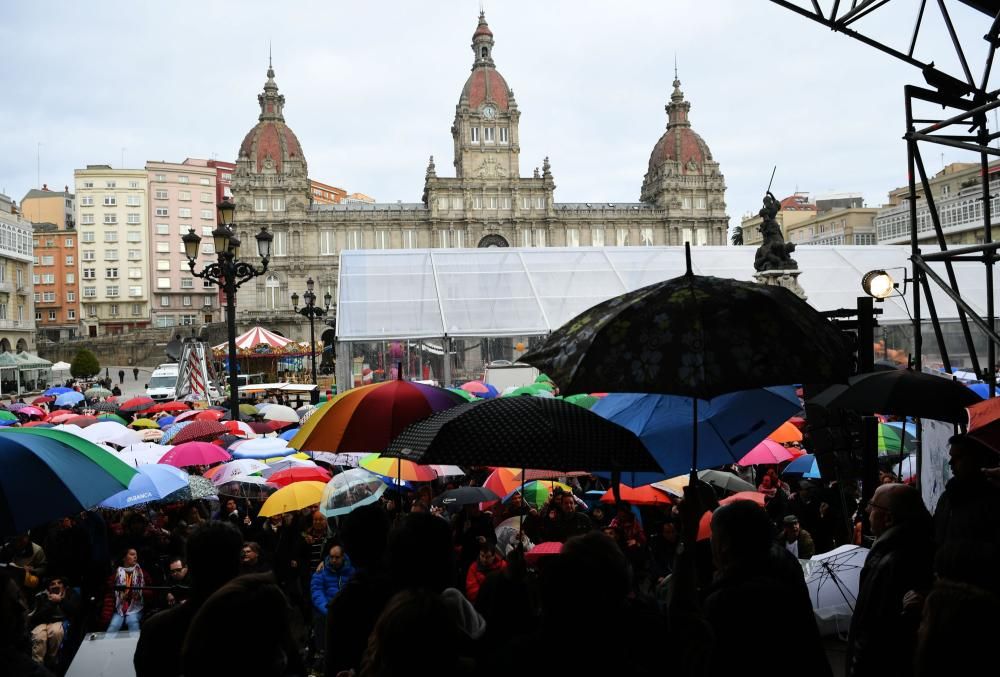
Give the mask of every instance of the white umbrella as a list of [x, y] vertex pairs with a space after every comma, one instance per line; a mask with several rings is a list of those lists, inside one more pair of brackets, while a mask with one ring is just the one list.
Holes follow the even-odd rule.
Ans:
[[256, 438], [235, 442], [228, 448], [235, 458], [258, 458], [263, 459], [272, 456], [281, 456], [290, 454], [297, 451], [288, 446], [288, 441], [273, 437], [260, 437]]
[[261, 471], [262, 476], [266, 478], [270, 477], [273, 473], [291, 468], [300, 467], [317, 467], [315, 463], [308, 460], [292, 458], [283, 458], [279, 460], [274, 461]]
[[465, 475], [465, 472], [459, 466], [453, 465], [428, 465], [428, 467], [435, 471], [439, 477], [456, 477]]
[[139, 433], [115, 421], [101, 421], [82, 429], [79, 435], [85, 439], [95, 443], [109, 443], [124, 447], [142, 442], [143, 438]]
[[51, 366], [52, 371], [67, 371], [71, 368], [71, 364], [61, 361], [56, 363]]
[[297, 412], [290, 407], [282, 405], [276, 405], [267, 406], [263, 413], [264, 420], [269, 421], [275, 421], [299, 423], [300, 418]]
[[326, 462], [331, 465], [351, 467], [358, 467], [361, 459], [370, 454], [364, 453], [349, 452], [345, 453], [323, 452], [311, 452], [314, 459]]
[[860, 574], [869, 550], [855, 545], [842, 545], [834, 550], [818, 555], [803, 563], [806, 582], [815, 614], [822, 634], [838, 634], [848, 629], [857, 599], [860, 583]]
[[125, 446], [120, 452], [116, 452], [116, 456], [126, 463], [134, 467], [142, 465], [158, 463], [164, 454], [173, 447], [169, 445], [161, 445], [145, 442]]
[[270, 468], [267, 464], [257, 460], [251, 459], [241, 459], [226, 463], [220, 466], [218, 470], [212, 474], [211, 480], [217, 486], [232, 481], [245, 479], [246, 477]]

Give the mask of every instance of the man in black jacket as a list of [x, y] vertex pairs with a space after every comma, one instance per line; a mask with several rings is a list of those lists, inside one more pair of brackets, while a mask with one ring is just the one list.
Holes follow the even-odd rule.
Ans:
[[860, 575], [860, 586], [849, 633], [846, 664], [848, 675], [857, 676], [877, 675], [884, 677], [912, 675], [913, 671], [912, 657], [916, 647], [916, 633], [920, 619], [918, 610], [904, 606], [904, 596], [911, 591], [925, 591], [932, 584], [933, 568], [933, 545], [931, 539], [931, 519], [918, 491], [912, 487], [900, 484], [884, 484], [877, 488], [867, 507], [872, 531], [876, 538]]
[[79, 606], [79, 601], [72, 589], [68, 589], [63, 578], [56, 577], [51, 579], [45, 589], [35, 595], [33, 608], [28, 616], [31, 627], [32, 657], [36, 663], [54, 666], [57, 658], [58, 651], [64, 636], [64, 622], [73, 619]]
[[1000, 548], [1000, 487], [988, 480], [983, 469], [992, 469], [1000, 465], [1000, 455], [968, 435], [956, 435], [950, 439], [950, 464], [953, 474], [938, 502], [934, 515], [934, 535], [938, 548], [953, 541], [986, 541]]

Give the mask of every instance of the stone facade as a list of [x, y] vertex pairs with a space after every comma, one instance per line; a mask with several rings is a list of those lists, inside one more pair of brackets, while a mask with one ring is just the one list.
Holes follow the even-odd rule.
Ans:
[[454, 177], [439, 176], [433, 157], [425, 170], [422, 202], [320, 204], [312, 198], [307, 164], [296, 134], [284, 123], [284, 102], [269, 66], [263, 93], [258, 96], [261, 111], [258, 122], [241, 144], [232, 186], [238, 235], [248, 254], [255, 234], [264, 225], [275, 235], [269, 272], [242, 286], [238, 298], [240, 327], [259, 322], [299, 340], [308, 338], [308, 323], [292, 313], [290, 293], [304, 291], [307, 277], [315, 278], [317, 293], [337, 295], [338, 253], [344, 249], [592, 246], [711, 245], [726, 244], [725, 181], [705, 142], [692, 130], [688, 118], [689, 105], [676, 78], [669, 105], [667, 130], [654, 146], [638, 203], [558, 203], [555, 198], [556, 181], [548, 158], [527, 177], [521, 174], [519, 132], [520, 112], [512, 90], [496, 68], [493, 58], [494, 37], [482, 13], [471, 42], [475, 60], [458, 102], [452, 124]]
[[14, 203], [8, 196], [0, 194], [0, 352], [35, 351], [35, 335], [34, 308], [31, 283], [33, 271], [33, 230], [31, 222], [21, 216]]

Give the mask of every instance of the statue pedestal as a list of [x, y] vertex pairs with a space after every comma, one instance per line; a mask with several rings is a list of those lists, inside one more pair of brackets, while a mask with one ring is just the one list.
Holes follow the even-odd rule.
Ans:
[[798, 277], [802, 272], [797, 269], [790, 269], [788, 270], [768, 270], [755, 273], [754, 278], [757, 283], [770, 286], [780, 286], [785, 288], [794, 293], [802, 299], [806, 301], [807, 297], [803, 289], [798, 282]]

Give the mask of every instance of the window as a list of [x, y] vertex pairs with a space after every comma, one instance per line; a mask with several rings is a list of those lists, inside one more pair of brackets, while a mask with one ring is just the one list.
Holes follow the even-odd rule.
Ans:
[[92, 286], [85, 286], [83, 289], [83, 298], [96, 298], [96, 287]]
[[127, 231], [127, 242], [132, 243], [137, 243], [141, 242], [141, 231]]
[[156, 253], [169, 253], [170, 249], [170, 242], [156, 242]]
[[105, 213], [103, 216], [103, 223], [106, 225], [111, 225], [119, 223], [117, 219], [117, 214], [111, 213]]
[[287, 255], [287, 233], [283, 232], [273, 232], [272, 251], [272, 255], [277, 257], [282, 255], [282, 257]]
[[169, 236], [169, 224], [156, 224], [156, 234], [162, 236]]
[[278, 299], [280, 291], [280, 282], [276, 275], [270, 275], [266, 278], [265, 285], [265, 304], [268, 308], [273, 310], [277, 308], [278, 304]]
[[96, 261], [96, 252], [93, 250], [84, 250], [82, 253], [82, 261]]
[[346, 249], [359, 249], [363, 248], [363, 240], [362, 231], [358, 230], [350, 230], [347, 234], [347, 242]]
[[127, 216], [127, 223], [131, 225], [139, 225], [141, 222], [139, 213], [129, 213]]
[[190, 277], [185, 277], [181, 279], [181, 283], [180, 288], [183, 289], [194, 289], [194, 279]]
[[319, 232], [320, 248], [320, 255], [327, 255], [335, 253], [335, 244], [334, 231], [330, 230], [323, 230]]
[[56, 300], [55, 296], [55, 292], [44, 292], [43, 297], [43, 302], [50, 303]]
[[141, 304], [131, 304], [131, 315], [134, 317], [138, 317], [142, 315], [143, 305]]
[[473, 127], [470, 129], [471, 135], [470, 139], [472, 143], [479, 143], [479, 127]]
[[141, 297], [143, 294], [141, 286], [129, 286], [129, 297]]
[[171, 285], [171, 281], [169, 277], [157, 277], [157, 289], [170, 289]]
[[199, 178], [199, 184], [202, 185], [206, 186], [210, 185], [210, 179], [206, 177], [203, 177]]
[[221, 181], [229, 183], [232, 179], [232, 174], [227, 172], [225, 172], [221, 174]]
[[622, 247], [624, 246], [628, 246], [629, 242], [629, 233], [628, 229], [624, 228], [617, 228], [616, 231], [616, 246]]
[[116, 195], [105, 195], [103, 199], [103, 206], [116, 206], [117, 204]]
[[94, 214], [89, 213], [85, 213], [81, 215], [81, 225], [93, 225], [95, 222], [94, 218]]
[[642, 246], [651, 246], [655, 243], [653, 241], [654, 239], [653, 228], [649, 227], [644, 227], [640, 229], [640, 241]]
[[127, 252], [127, 256], [128, 260], [132, 261], [141, 260], [142, 256], [142, 250], [136, 249], [129, 249]]
[[520, 247], [531, 247], [531, 230], [527, 228], [524, 228], [519, 231], [520, 235]]
[[158, 259], [156, 269], [159, 271], [169, 271], [171, 267], [170, 264], [171, 263], [169, 259]]
[[534, 229], [534, 246], [539, 247], [546, 247], [546, 229]]
[[178, 191], [178, 200], [183, 201], [191, 201], [191, 192], [186, 190]]
[[75, 273], [67, 273], [66, 272], [65, 277], [66, 284], [75, 284]]
[[33, 274], [32, 279], [33, 277], [33, 285], [37, 285], [41, 284], [41, 276], [38, 274]]
[[701, 210], [707, 209], [707, 199], [704, 197], [696, 197], [695, 200], [695, 208], [698, 209], [703, 209]]
[[94, 200], [93, 196], [82, 196], [80, 201], [81, 206], [94, 206]]
[[104, 242], [109, 243], [118, 241], [118, 235], [117, 231], [108, 231], [104, 233], [104, 239], [103, 237]]
[[36, 322], [38, 322], [42, 320], [42, 313], [43, 312], [35, 310], [35, 318]]
[[189, 177], [185, 175], [178, 175], [177, 180], [178, 183], [183, 184], [188, 184], [189, 182]]
[[187, 307], [193, 306], [192, 305], [192, 297], [189, 295], [186, 295], [182, 296], [182, 306]]
[[472, 209], [477, 210], [482, 209], [482, 198], [479, 196], [472, 196]]
[[271, 202], [272, 202], [272, 211], [277, 212], [281, 212], [285, 211], [285, 202], [284, 198], [273, 198]]
[[189, 315], [180, 315], [180, 325], [185, 326], [191, 326], [195, 324], [196, 320], [196, 316], [188, 314]]
[[210, 227], [202, 227], [201, 229], [201, 233], [203, 237], [212, 237], [213, 229]]
[[[45, 247], [54, 247], [54, 240], [48, 239], [45, 242]], [[38, 247], [38, 242], [37, 238], [33, 240], [33, 246]]]
[[130, 267], [128, 274], [129, 279], [142, 279], [142, 269], [138, 267]]
[[136, 195], [128, 195], [126, 198], [126, 206], [133, 207], [137, 207], [141, 206], [140, 200], [140, 196]]
[[498, 198], [495, 196], [491, 196], [486, 198], [486, 204], [487, 208], [495, 210], [498, 205]]
[[536, 209], [544, 209], [546, 205], [545, 204], [545, 196], [537, 196], [535, 199], [535, 205]]
[[138, 181], [129, 181], [129, 188], [133, 188], [136, 189], [140, 187]]
[[570, 228], [566, 230], [566, 246], [571, 247], [579, 247], [579, 230], [574, 228]]
[[501, 197], [499, 200], [499, 205], [500, 209], [511, 209], [511, 197]]
[[499, 132], [500, 144], [504, 145], [509, 143], [508, 132], [508, 127], [501, 127]]
[[155, 199], [164, 200], [168, 199], [168, 191], [164, 189], [156, 189], [154, 195]]
[[160, 307], [170, 307], [171, 303], [171, 298], [167, 295], [160, 295], [159, 298]]
[[158, 182], [165, 182], [166, 180], [166, 175], [164, 174], [155, 174], [155, 178], [154, 180]]
[[69, 248], [71, 248], [75, 246], [73, 238], [66, 238], [64, 241], [64, 247]]
[[414, 229], [403, 230], [403, 248], [417, 248], [417, 233]]
[[464, 208], [463, 197], [451, 197], [451, 208], [454, 210], [460, 210]]
[[86, 307], [88, 317], [97, 317], [97, 306], [89, 303]]
[[449, 199], [446, 197], [440, 197], [438, 200], [438, 208], [442, 210], [447, 210], [449, 207]]
[[448, 248], [450, 244], [450, 235], [451, 231], [444, 230], [439, 231], [440, 237], [440, 247], [444, 248]]
[[168, 209], [165, 207], [156, 207], [155, 210], [155, 217], [168, 217], [169, 215]]
[[74, 265], [74, 256], [72, 255], [69, 255], [65, 256], [65, 265]]
[[36, 304], [40, 303], [41, 301], [41, 293], [34, 293], [33, 295], [33, 299]]
[[685, 209], [691, 209], [692, 203], [691, 198], [689, 197], [686, 197], [682, 198], [682, 208]]
[[206, 220], [213, 220], [213, 211], [209, 209], [204, 209], [200, 211], [201, 219]]
[[[200, 192], [200, 201], [204, 203], [210, 203], [213, 201], [213, 197], [211, 193], [205, 192]], [[202, 185], [208, 185], [208, 180], [203, 178], [204, 184]]]
[[203, 307], [207, 308], [211, 308], [212, 304], [212, 297], [210, 296], [204, 296], [203, 299]]
[[109, 304], [109, 314], [113, 317], [117, 317], [119, 314], [119, 304]]
[[66, 297], [67, 302], [75, 302], [76, 300], [76, 295], [74, 291], [68, 291]]
[[178, 218], [191, 218], [191, 209], [189, 208], [182, 207], [178, 209]]
[[206, 289], [213, 289], [214, 285], [212, 281], [208, 279], [203, 279], [203, 288]]
[[490, 144], [495, 143], [495, 128], [491, 127], [484, 127], [484, 142]]
[[94, 188], [94, 182], [92, 181], [86, 181], [82, 184], [84, 188]]
[[521, 205], [522, 209], [529, 210], [531, 209], [531, 198], [529, 197], [522, 197], [522, 203]]
[[54, 265], [54, 256], [50, 255], [42, 255], [41, 258], [41, 265], [46, 266], [50, 266]]
[[105, 271], [105, 279], [118, 279], [118, 268], [106, 268]]
[[118, 256], [118, 251], [115, 249], [106, 249], [104, 252], [104, 261], [117, 261], [119, 257]]
[[[51, 309], [48, 313], [48, 320], [51, 321], [55, 321], [56, 319], [56, 311]], [[36, 316], [37, 318], [37, 314], [36, 312]]]
[[682, 242], [686, 244], [690, 243], [690, 244], [694, 245], [695, 243], [692, 237], [693, 233], [692, 229], [688, 228], [682, 228]]
[[[201, 246], [201, 252], [204, 254], [215, 254], [214, 246], [214, 242], [208, 241], [210, 242], [204, 242]], [[181, 253], [184, 253], [183, 242], [182, 245], [181, 250], [180, 248]]]
[[72, 308], [67, 310], [67, 319], [70, 320], [75, 320], [76, 318], [76, 313], [75, 309], [72, 309]]
[[254, 211], [259, 212], [266, 212], [268, 203], [267, 198], [254, 198]]
[[92, 231], [84, 231], [81, 233], [82, 243], [91, 243], [95, 242], [95, 233]]

